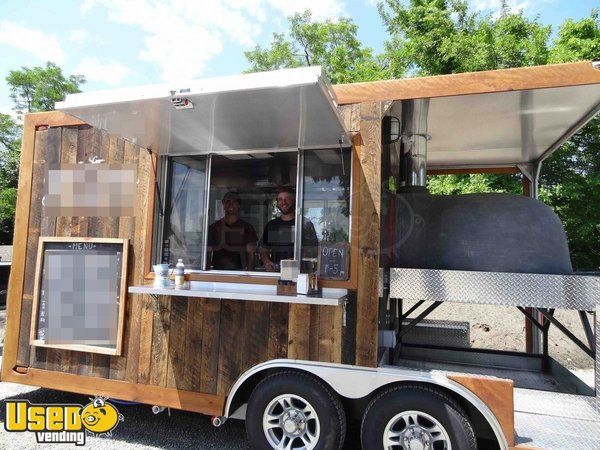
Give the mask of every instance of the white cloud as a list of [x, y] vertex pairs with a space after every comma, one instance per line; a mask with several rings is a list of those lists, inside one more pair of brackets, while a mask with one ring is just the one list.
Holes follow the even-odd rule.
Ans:
[[109, 20], [141, 29], [144, 34], [143, 45], [139, 52], [139, 59], [158, 65], [162, 78], [169, 81], [183, 80], [197, 77], [204, 72], [212, 59], [223, 51], [226, 42], [248, 48], [253, 45], [260, 36], [264, 28], [271, 29], [267, 22], [307, 9], [312, 9], [314, 19], [333, 18], [338, 17], [344, 12], [344, 3], [340, 0], [218, 0], [210, 1], [166, 0], [131, 0], [126, 2], [118, 0], [86, 0], [81, 7], [82, 14], [86, 14], [95, 8], [102, 7], [107, 9]]
[[0, 23], [0, 44], [4, 44], [24, 51], [33, 55], [42, 61], [51, 61], [60, 64], [66, 61], [67, 55], [60, 45], [57, 37], [53, 34], [48, 34], [36, 29], [28, 28], [16, 23], [11, 22], [3, 19]]
[[75, 70], [75, 73], [82, 74], [90, 81], [101, 82], [113, 86], [119, 85], [130, 72], [130, 69], [126, 66], [114, 60], [108, 61], [101, 61], [95, 57], [85, 57], [80, 63]]
[[287, 15], [289, 15], [309, 9], [312, 13], [314, 18], [318, 20], [330, 18], [331, 19], [337, 18], [345, 14], [345, 7], [344, 2], [336, 0], [268, 0], [268, 2], [272, 8], [276, 9]]
[[[522, 11], [527, 12], [535, 11], [544, 4], [551, 3], [556, 0], [507, 0], [507, 4], [511, 11], [516, 12]], [[479, 11], [499, 11], [502, 3], [502, 0], [471, 0], [471, 3], [474, 8]]]
[[85, 29], [74, 29], [69, 32], [68, 36], [70, 41], [75, 43], [79, 45], [81, 45], [85, 44], [89, 42], [91, 37], [90, 33]]

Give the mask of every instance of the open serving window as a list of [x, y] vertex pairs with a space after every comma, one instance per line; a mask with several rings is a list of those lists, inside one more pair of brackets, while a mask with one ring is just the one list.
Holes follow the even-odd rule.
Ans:
[[182, 87], [156, 86], [71, 95], [56, 107], [93, 125], [123, 137], [157, 154], [156, 163], [157, 196], [161, 197], [155, 204], [152, 262], [174, 264], [182, 258], [188, 270], [195, 272], [267, 276], [278, 274], [281, 259], [299, 259], [303, 271], [317, 271], [319, 249], [323, 246], [351, 244], [351, 192], [352, 156], [349, 137], [338, 115], [333, 91], [318, 66], [195, 81]]

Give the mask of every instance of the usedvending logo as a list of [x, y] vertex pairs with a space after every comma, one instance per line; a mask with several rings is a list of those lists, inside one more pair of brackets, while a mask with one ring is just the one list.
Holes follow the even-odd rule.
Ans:
[[115, 406], [102, 397], [95, 397], [85, 406], [78, 404], [32, 404], [26, 400], [6, 400], [5, 405], [5, 429], [9, 432], [34, 432], [38, 443], [68, 443], [83, 446], [86, 440], [86, 433], [98, 436], [102, 435], [110, 437], [120, 421], [124, 420], [122, 415]]

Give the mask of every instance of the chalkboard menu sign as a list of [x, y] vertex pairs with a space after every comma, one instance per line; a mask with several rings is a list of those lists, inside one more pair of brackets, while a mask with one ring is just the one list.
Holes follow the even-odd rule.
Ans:
[[128, 239], [98, 238], [86, 238], [42, 237], [39, 242], [32, 315], [31, 344], [35, 346], [42, 346], [113, 355], [119, 355], [121, 351], [122, 331], [123, 327], [128, 247]]
[[349, 276], [350, 247], [349, 243], [320, 242], [319, 247], [318, 270], [319, 278], [323, 279], [338, 280], [348, 280]]

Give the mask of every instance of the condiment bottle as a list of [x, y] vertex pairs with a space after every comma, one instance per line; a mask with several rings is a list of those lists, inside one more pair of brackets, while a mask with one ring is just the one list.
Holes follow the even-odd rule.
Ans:
[[185, 267], [182, 259], [178, 259], [175, 270], [175, 287], [176, 289], [180, 289], [184, 288], [185, 282]]

